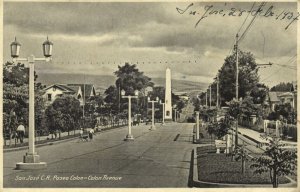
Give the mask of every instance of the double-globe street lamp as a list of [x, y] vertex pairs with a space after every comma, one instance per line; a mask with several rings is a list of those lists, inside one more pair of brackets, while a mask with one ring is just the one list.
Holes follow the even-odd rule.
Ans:
[[129, 96], [125, 96], [125, 91], [123, 90], [122, 89], [121, 94], [122, 98], [128, 98], [128, 133], [124, 140], [127, 141], [133, 141], [134, 139], [134, 138], [131, 132], [131, 100], [132, 98], [136, 98], [137, 100], [138, 96], [138, 92], [136, 89], [134, 92], [134, 96], [128, 95]]
[[162, 125], [164, 125], [165, 113], [165, 103], [162, 102], [162, 100], [160, 100], [159, 103], [160, 104], [163, 106], [163, 111], [162, 118], [163, 118], [162, 121], [163, 119]]
[[154, 106], [156, 102], [157, 104], [159, 102], [159, 98], [157, 96], [155, 100], [151, 100], [149, 96], [148, 98], [148, 102], [151, 103], [152, 103], [152, 124], [150, 130], [156, 130], [154, 122], [154, 118], [155, 108]]
[[33, 55], [31, 55], [27, 58], [19, 58], [19, 56], [21, 45], [15, 38], [15, 41], [11, 43], [11, 56], [13, 60], [13, 62], [20, 61], [27, 61], [29, 64], [29, 123], [28, 144], [29, 148], [27, 153], [25, 155], [22, 162], [17, 163], [16, 168], [25, 170], [26, 169], [42, 169], [47, 167], [47, 166], [46, 162], [40, 162], [40, 159], [38, 154], [36, 153], [35, 148], [35, 123], [34, 100], [34, 65], [35, 61], [44, 61], [48, 62], [51, 61], [53, 43], [49, 41], [47, 36], [47, 40], [43, 43], [42, 47], [43, 49], [44, 58], [37, 58]]

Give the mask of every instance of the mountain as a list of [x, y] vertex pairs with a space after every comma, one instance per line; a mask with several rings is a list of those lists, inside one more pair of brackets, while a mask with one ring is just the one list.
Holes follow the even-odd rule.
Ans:
[[[65, 84], [78, 83], [83, 83], [85, 82], [90, 84], [94, 84], [97, 92], [99, 92], [103, 93], [109, 86], [114, 84], [116, 79], [116, 77], [111, 75], [98, 75], [81, 74], [59, 73], [40, 73], [39, 72], [37, 81], [43, 83], [41, 84], [49, 85], [57, 83]], [[182, 92], [192, 92], [204, 90], [207, 86], [207, 84], [203, 83], [196, 82], [183, 80], [172, 80], [172, 89], [173, 91]], [[164, 86], [165, 84], [165, 79], [163, 78], [152, 78], [152, 80], [155, 84], [157, 86]]]

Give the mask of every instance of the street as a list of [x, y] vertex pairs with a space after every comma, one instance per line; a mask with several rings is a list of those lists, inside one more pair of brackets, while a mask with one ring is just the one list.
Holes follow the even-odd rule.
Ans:
[[77, 139], [58, 144], [41, 147], [36, 149], [41, 158], [41, 161], [46, 161], [48, 165], [47, 169], [34, 171], [24, 171], [14, 170], [16, 163], [21, 161], [26, 150], [4, 153], [4, 187], [113, 187], [186, 187], [187, 188], [190, 168], [191, 151], [193, 147], [192, 140], [192, 130], [193, 124], [181, 123], [168, 123], [163, 126], [156, 124], [158, 130], [152, 131], [149, 130], [150, 126], [143, 125], [133, 127], [132, 132], [135, 138], [134, 142], [127, 142], [123, 140], [127, 133], [127, 128], [118, 129], [98, 134], [94, 138], [92, 142], [78, 142]]

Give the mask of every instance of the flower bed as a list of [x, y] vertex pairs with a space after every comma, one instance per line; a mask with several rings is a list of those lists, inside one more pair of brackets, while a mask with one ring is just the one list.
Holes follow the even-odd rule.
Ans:
[[[242, 168], [240, 161], [231, 161], [231, 157], [227, 157], [226, 154], [221, 154], [211, 153], [215, 150], [208, 147], [198, 147], [197, 152], [198, 158], [197, 156], [198, 174], [200, 181], [220, 183], [241, 184], [271, 184], [270, 177], [269, 179], [269, 174], [265, 173], [260, 175], [258, 174], [253, 174], [253, 169], [250, 169], [251, 162], [246, 162], [246, 171], [244, 175], [243, 175], [241, 170]], [[290, 182], [287, 178], [283, 177], [279, 177], [279, 183], [281, 184]]]

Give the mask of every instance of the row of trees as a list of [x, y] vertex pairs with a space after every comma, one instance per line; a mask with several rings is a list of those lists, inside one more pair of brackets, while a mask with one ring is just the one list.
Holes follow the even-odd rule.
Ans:
[[[98, 95], [91, 98], [85, 98], [85, 103], [84, 108], [80, 106], [80, 102], [75, 98], [71, 96], [63, 96], [58, 98], [50, 105], [46, 107], [43, 97], [44, 91], [45, 86], [37, 82], [38, 75], [35, 72], [35, 117], [36, 129], [40, 132], [48, 132], [53, 133], [57, 131], [62, 132], [75, 130], [81, 127], [91, 127], [97, 125], [96, 117], [100, 117], [103, 121], [115, 121], [119, 122], [119, 119], [127, 118], [128, 101], [122, 99], [120, 91], [124, 89], [127, 95], [133, 95], [135, 90], [139, 91], [138, 99], [132, 101], [132, 107], [133, 114], [141, 114], [142, 117], [147, 117], [148, 114], [151, 114], [151, 106], [148, 110], [148, 105], [147, 96], [152, 100], [158, 97], [164, 102], [164, 98], [165, 91], [164, 87], [159, 86], [155, 86], [151, 79], [133, 65], [127, 63], [122, 66], [118, 66], [118, 70], [114, 72], [116, 79], [115, 84], [108, 87], [105, 91], [105, 97]], [[29, 69], [22, 63], [15, 64], [8, 62], [4, 66], [4, 97], [3, 101], [4, 111], [4, 137], [8, 135], [11, 140], [13, 134], [19, 124], [28, 125], [28, 75]], [[176, 105], [179, 111], [186, 105], [176, 96], [172, 94], [172, 103]], [[155, 118], [162, 118], [162, 105], [156, 105], [160, 110], [155, 111]], [[84, 118], [83, 117], [83, 109], [84, 111]]]
[[[249, 52], [244, 52], [239, 50], [239, 80], [238, 78], [239, 85], [238, 90], [240, 111], [239, 109], [240, 118], [249, 120], [251, 115], [255, 115], [263, 119], [287, 121], [289, 123], [296, 123], [296, 110], [289, 104], [277, 104], [273, 113], [270, 109], [270, 105], [267, 100], [269, 90], [270, 91], [294, 91], [295, 89], [292, 83], [281, 83], [275, 86], [270, 89], [265, 85], [259, 82], [258, 68], [254, 56]], [[235, 78], [236, 66], [235, 64], [236, 60], [236, 54], [234, 53], [226, 58], [223, 65], [218, 72], [218, 76], [214, 78], [214, 81], [211, 85], [212, 90], [211, 95], [211, 100], [212, 106], [216, 106], [217, 94], [217, 82], [219, 85], [219, 98], [221, 106], [228, 106], [228, 102], [232, 101], [236, 96]], [[206, 102], [206, 95], [204, 91], [196, 98], [193, 101], [195, 107], [195, 111], [199, 111], [201, 105], [204, 106]]]

